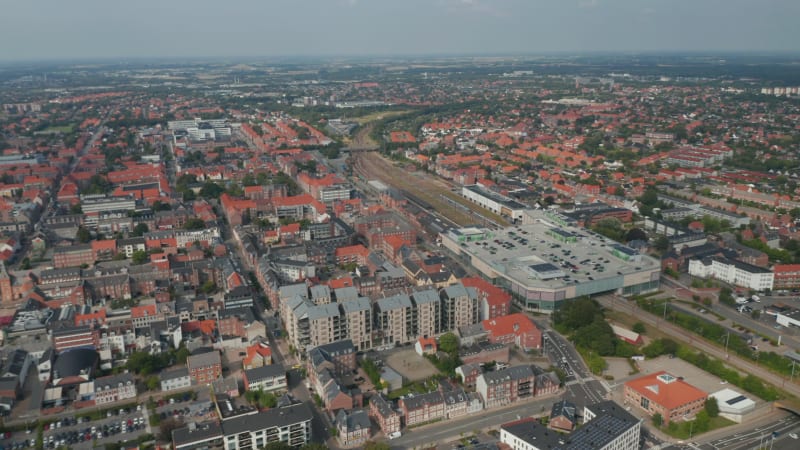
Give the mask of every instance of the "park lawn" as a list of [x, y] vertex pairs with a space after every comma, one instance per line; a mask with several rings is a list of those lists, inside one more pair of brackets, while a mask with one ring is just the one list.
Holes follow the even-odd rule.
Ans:
[[[696, 437], [698, 434], [694, 428], [691, 421], [689, 422], [684, 422], [676, 423], [676, 427], [671, 427], [669, 426], [660, 428], [661, 431], [674, 438], [681, 439], [687, 439]], [[714, 418], [710, 418], [708, 430], [704, 431], [705, 432], [723, 428], [735, 424], [735, 422], [720, 416]]]

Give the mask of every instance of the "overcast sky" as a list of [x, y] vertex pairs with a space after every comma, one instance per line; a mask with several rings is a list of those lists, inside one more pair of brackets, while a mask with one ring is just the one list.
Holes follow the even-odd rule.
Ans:
[[548, 52], [747, 51], [797, 51], [800, 40], [800, 0], [213, 0], [3, 0], [0, 16], [0, 61], [25, 60], [146, 57], [305, 56], [495, 54], [536, 54]]

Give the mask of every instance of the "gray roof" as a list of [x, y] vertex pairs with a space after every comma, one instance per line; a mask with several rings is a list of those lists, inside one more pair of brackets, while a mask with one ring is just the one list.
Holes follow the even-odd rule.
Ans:
[[382, 393], [378, 393], [370, 398], [370, 402], [375, 405], [377, 410], [380, 415], [384, 417], [388, 417], [397, 413], [392, 407], [390, 401], [386, 399]]
[[278, 428], [306, 422], [312, 420], [312, 413], [310, 408], [307, 403], [301, 403], [279, 408], [274, 408], [254, 414], [239, 416], [227, 420], [222, 424], [222, 428], [225, 435], [230, 435], [267, 429]]
[[348, 413], [343, 409], [336, 414], [336, 424], [339, 429], [348, 432], [365, 429], [370, 429], [371, 425], [369, 417], [364, 410], [353, 410]]
[[521, 365], [519, 366], [515, 366], [504, 369], [491, 372], [487, 372], [481, 375], [483, 377], [487, 384], [492, 384], [501, 383], [510, 380], [518, 380], [535, 377], [535, 373], [531, 365]]
[[173, 430], [172, 435], [173, 443], [177, 446], [223, 438], [222, 430], [219, 423], [215, 421], [211, 421], [200, 423], [193, 427], [187, 426]]
[[449, 298], [453, 298], [469, 296], [469, 293], [462, 283], [458, 283], [447, 287], [443, 289], [443, 293]]
[[331, 299], [331, 292], [329, 286], [325, 285], [315, 285], [310, 287], [311, 299], [324, 298]]
[[244, 372], [247, 378], [248, 382], [251, 382], [264, 379], [270, 379], [282, 376], [286, 377], [286, 371], [283, 365], [279, 364], [272, 364], [250, 369], [246, 369]]
[[219, 352], [216, 350], [212, 350], [212, 351], [189, 356], [187, 359], [187, 364], [189, 368], [196, 367], [206, 367], [221, 364], [221, 360]]
[[327, 303], [329, 304], [317, 305], [308, 309], [308, 320], [316, 320], [325, 318], [336, 317], [340, 316], [339, 305], [335, 303]]
[[405, 294], [399, 294], [386, 298], [378, 299], [376, 303], [380, 311], [387, 311], [397, 309], [407, 308], [411, 308], [412, 304], [409, 296]]
[[566, 400], [561, 400], [561, 401], [554, 403], [551, 409], [550, 419], [555, 417], [562, 416], [574, 423], [578, 422], [577, 421], [577, 410], [575, 404], [572, 403]]
[[110, 388], [115, 388], [122, 384], [123, 386], [129, 383], [135, 383], [132, 374], [128, 373], [121, 373], [123, 374], [112, 375], [104, 377], [98, 378], [94, 381], [95, 390], [107, 387]]
[[407, 396], [402, 400], [407, 410], [415, 410], [424, 407], [426, 404], [433, 405], [444, 403], [444, 397], [438, 390], [424, 394], [415, 394]]
[[308, 298], [308, 286], [304, 283], [292, 284], [294, 285], [281, 286], [279, 290], [279, 297], [282, 299], [290, 298], [296, 295], [298, 295], [304, 298]]
[[427, 290], [418, 291], [411, 294], [413, 298], [415, 303], [418, 304], [439, 303], [440, 299], [438, 294], [435, 290], [431, 289], [425, 289]]
[[371, 304], [368, 298], [363, 297], [359, 297], [356, 299], [347, 301], [340, 303], [341, 307], [345, 314], [348, 314], [366, 310], [367, 311], [371, 310]]
[[359, 294], [357, 289], [351, 285], [346, 287], [334, 289], [334, 293], [336, 298], [336, 301], [341, 303], [352, 300], [355, 300], [359, 298]]
[[59, 354], [53, 366], [54, 378], [62, 378], [79, 375], [82, 370], [92, 371], [96, 365], [99, 359], [98, 353], [92, 349], [72, 349]]
[[182, 367], [177, 369], [165, 371], [162, 371], [159, 375], [160, 380], [165, 381], [189, 376], [188, 368]]

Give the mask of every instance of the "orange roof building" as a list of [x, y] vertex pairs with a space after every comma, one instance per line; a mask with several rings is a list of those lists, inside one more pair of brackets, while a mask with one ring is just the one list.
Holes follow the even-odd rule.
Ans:
[[660, 414], [665, 424], [674, 421], [693, 418], [698, 412], [702, 410], [708, 397], [707, 393], [687, 383], [681, 378], [672, 375], [665, 371], [661, 371], [626, 382], [624, 390], [626, 404], [636, 406], [651, 415]]

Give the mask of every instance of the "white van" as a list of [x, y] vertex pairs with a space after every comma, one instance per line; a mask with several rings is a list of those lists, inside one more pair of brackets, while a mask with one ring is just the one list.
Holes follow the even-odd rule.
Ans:
[[397, 438], [401, 437], [401, 433], [400, 431], [396, 431], [394, 432], [393, 432], [388, 435], [388, 439], [392, 440]]

